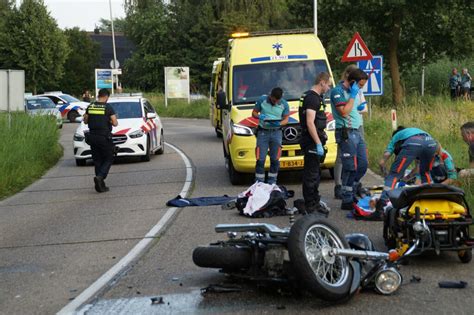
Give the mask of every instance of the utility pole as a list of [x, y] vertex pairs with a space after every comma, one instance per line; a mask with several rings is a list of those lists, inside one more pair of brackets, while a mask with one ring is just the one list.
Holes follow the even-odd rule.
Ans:
[[[111, 0], [109, 0], [110, 17], [111, 21], [112, 42], [113, 46], [113, 69], [117, 69], [117, 64], [116, 49], [115, 42], [114, 29], [114, 25], [112, 11], [112, 7]], [[114, 81], [112, 85], [112, 94], [114, 90], [113, 86], [116, 81], [117, 85], [118, 87], [118, 78], [115, 73], [114, 75], [113, 73], [113, 81]]]
[[425, 82], [425, 45], [423, 42], [422, 64], [422, 69], [421, 86], [421, 96], [424, 96]]
[[317, 38], [317, 0], [314, 0], [314, 33]]

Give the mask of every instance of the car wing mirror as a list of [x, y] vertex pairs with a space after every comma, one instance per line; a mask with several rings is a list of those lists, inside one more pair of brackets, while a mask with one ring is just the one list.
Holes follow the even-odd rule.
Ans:
[[157, 117], [156, 113], [147, 113], [146, 115], [147, 119], [155, 119]]
[[216, 107], [219, 109], [229, 110], [230, 108], [230, 103], [227, 103], [226, 101], [227, 97], [225, 92], [223, 91], [219, 91], [216, 96]]

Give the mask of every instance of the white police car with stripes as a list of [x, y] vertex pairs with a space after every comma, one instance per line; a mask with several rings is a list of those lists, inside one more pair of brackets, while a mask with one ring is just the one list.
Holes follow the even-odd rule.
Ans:
[[81, 101], [74, 97], [68, 94], [63, 93], [60, 91], [55, 91], [53, 92], [47, 92], [38, 96], [46, 97], [52, 100], [61, 114], [63, 120], [67, 119], [71, 122], [75, 122], [78, 117], [82, 117], [85, 113], [85, 109], [88, 107], [89, 103]]
[[[113, 107], [118, 119], [118, 126], [113, 128], [112, 133], [112, 138], [116, 148], [117, 156], [136, 156], [140, 157], [142, 161], [149, 161], [152, 154], [164, 154], [164, 140], [162, 123], [158, 115], [148, 100], [140, 96], [120, 96], [112, 95], [107, 102]], [[87, 125], [81, 122], [74, 135], [73, 142], [75, 160], [77, 166], [85, 166], [87, 159], [92, 159], [90, 147], [86, 142], [84, 134], [89, 131]]]

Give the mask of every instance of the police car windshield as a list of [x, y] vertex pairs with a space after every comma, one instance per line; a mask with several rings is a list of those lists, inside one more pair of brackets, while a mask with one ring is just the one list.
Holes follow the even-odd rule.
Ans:
[[69, 103], [74, 102], [80, 102], [79, 100], [71, 96], [66, 94], [61, 94], [63, 95], [58, 96], [63, 99], [67, 102]]
[[113, 108], [116, 114], [118, 119], [138, 118], [142, 118], [142, 107], [140, 103], [138, 102], [109, 102], [109, 103]]
[[46, 98], [42, 99], [38, 98], [39, 99], [33, 99], [27, 100], [27, 109], [30, 110], [47, 109], [51, 109], [55, 108], [55, 104], [50, 99]]
[[268, 63], [234, 66], [233, 71], [233, 88], [232, 103], [237, 104], [254, 103], [262, 94], [269, 94], [273, 87], [281, 87], [284, 92], [283, 96], [286, 100], [290, 101], [299, 99], [302, 93], [309, 89], [313, 85], [316, 75], [322, 72], [328, 72], [328, 68], [325, 60], [312, 60], [308, 61], [297, 61]]

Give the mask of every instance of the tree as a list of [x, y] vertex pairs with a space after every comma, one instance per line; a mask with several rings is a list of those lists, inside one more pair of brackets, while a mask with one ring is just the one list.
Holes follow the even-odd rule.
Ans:
[[[434, 61], [441, 56], [456, 57], [464, 57], [474, 49], [474, 38], [466, 30], [473, 29], [474, 17], [474, 2], [465, 0], [439, 1], [411, 1], [405, 0], [387, 1], [371, 0], [339, 1], [319, 0], [318, 5], [318, 14], [319, 36], [325, 45], [332, 64], [339, 63], [343, 52], [355, 30], [360, 31], [371, 52], [386, 55], [392, 83], [392, 98], [395, 105], [400, 104], [404, 98], [404, 94], [402, 80], [403, 74], [420, 65], [422, 52], [426, 52], [426, 62]], [[311, 3], [302, 4], [297, 0], [289, 0], [289, 9], [292, 16], [301, 25], [308, 26], [308, 21], [312, 21], [313, 12]]]
[[163, 89], [163, 67], [166, 65], [167, 55], [176, 53], [170, 50], [169, 38], [175, 34], [168, 33], [168, 13], [165, 5], [160, 0], [142, 0], [135, 4], [129, 4], [126, 8], [127, 13], [125, 35], [134, 42], [137, 48], [131, 58], [125, 62], [122, 80], [125, 85], [136, 87], [144, 90]]
[[[100, 18], [99, 23], [98, 29], [102, 32], [111, 32], [112, 30], [111, 25], [111, 21], [108, 19]], [[126, 22], [124, 18], [114, 18], [114, 32], [122, 32], [122, 34], [125, 30], [125, 26]]]
[[25, 70], [26, 82], [26, 88], [34, 93], [38, 91], [56, 86], [64, 73], [64, 64], [69, 52], [65, 36], [58, 27], [55, 21], [49, 14], [42, 0], [24, 0], [19, 8], [13, 8], [12, 12], [4, 25], [5, 32], [0, 41], [2, 46], [0, 50], [3, 67]]
[[75, 95], [80, 95], [84, 89], [92, 89], [94, 86], [94, 73], [95, 69], [98, 65], [100, 57], [100, 45], [89, 37], [85, 31], [82, 31], [77, 27], [70, 29], [66, 29], [64, 33], [67, 39], [67, 43], [70, 49], [70, 52], [64, 65], [65, 73], [60, 83], [60, 89]]

